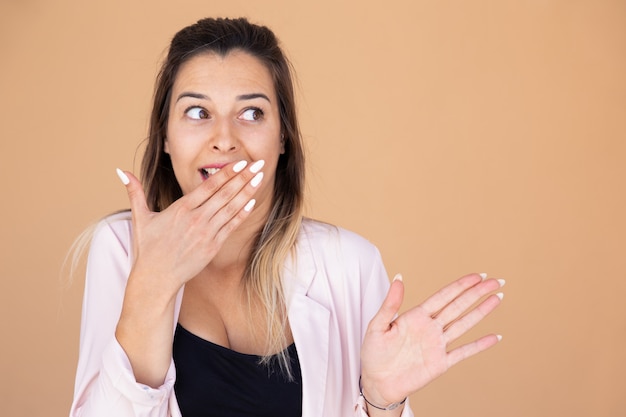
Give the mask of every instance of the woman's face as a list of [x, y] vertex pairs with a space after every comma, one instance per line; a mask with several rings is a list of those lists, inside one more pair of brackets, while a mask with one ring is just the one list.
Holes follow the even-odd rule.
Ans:
[[188, 60], [180, 67], [172, 89], [165, 150], [170, 156], [175, 175], [183, 193], [188, 193], [226, 164], [242, 160], [251, 161], [265, 160], [264, 178], [255, 196], [257, 210], [261, 204], [270, 207], [278, 158], [284, 152], [277, 98], [269, 70], [256, 58], [246, 52], [235, 50], [223, 57], [213, 53], [202, 53]]

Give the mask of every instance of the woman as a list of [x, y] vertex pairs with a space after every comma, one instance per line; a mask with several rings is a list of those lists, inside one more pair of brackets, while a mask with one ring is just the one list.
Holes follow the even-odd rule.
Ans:
[[204, 19], [180, 31], [174, 38], [157, 82], [148, 143], [142, 166], [143, 186], [130, 172], [117, 171], [129, 194], [131, 211], [105, 218], [94, 235], [88, 263], [81, 331], [81, 347], [71, 416], [347, 416], [413, 416], [406, 398], [463, 359], [494, 345], [500, 336], [489, 335], [447, 353], [447, 346], [499, 305], [502, 294], [489, 294], [503, 285], [503, 280], [485, 279], [485, 274], [470, 274], [442, 289], [422, 304], [397, 317], [404, 293], [401, 278], [389, 284], [378, 250], [364, 239], [340, 228], [303, 218], [304, 159], [288, 63], [271, 31], [241, 19]]

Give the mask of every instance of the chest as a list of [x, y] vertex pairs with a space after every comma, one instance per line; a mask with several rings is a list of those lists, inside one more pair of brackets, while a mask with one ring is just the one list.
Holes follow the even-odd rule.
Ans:
[[[268, 326], [271, 319], [259, 300], [248, 296], [242, 286], [194, 279], [187, 284], [184, 290], [178, 321], [184, 328], [201, 338], [215, 344], [242, 354], [261, 355], [266, 353], [269, 334]], [[288, 327], [284, 329], [285, 335], [284, 342], [274, 354], [294, 342]]]

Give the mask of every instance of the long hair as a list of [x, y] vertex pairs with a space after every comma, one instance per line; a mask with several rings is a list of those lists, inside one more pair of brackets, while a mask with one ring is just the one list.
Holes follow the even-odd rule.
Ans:
[[198, 54], [210, 52], [224, 56], [235, 50], [243, 51], [253, 56], [266, 66], [272, 77], [277, 98], [285, 151], [278, 160], [272, 205], [266, 224], [257, 237], [245, 270], [243, 283], [248, 299], [249, 312], [252, 301], [260, 304], [265, 312], [267, 336], [266, 349], [262, 362], [268, 364], [275, 353], [279, 352], [280, 366], [291, 377], [289, 359], [285, 352], [287, 323], [285, 296], [281, 282], [281, 270], [285, 260], [294, 246], [302, 220], [304, 177], [304, 153], [296, 111], [294, 90], [289, 63], [281, 49], [278, 40], [270, 29], [250, 23], [246, 19], [206, 18], [179, 31], [172, 39], [168, 54], [157, 77], [147, 145], [143, 158], [141, 171], [148, 204], [152, 211], [162, 211], [183, 194], [175, 177], [170, 158], [164, 149], [172, 88], [181, 65]]

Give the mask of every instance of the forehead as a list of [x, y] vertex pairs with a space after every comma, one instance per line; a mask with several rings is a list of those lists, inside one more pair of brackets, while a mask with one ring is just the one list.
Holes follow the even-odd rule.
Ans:
[[237, 95], [255, 92], [263, 93], [271, 97], [275, 97], [275, 90], [273, 81], [270, 71], [259, 59], [244, 51], [234, 50], [223, 56], [212, 52], [201, 53], [191, 58], [182, 64], [176, 76], [173, 87], [173, 97], [184, 91], [195, 91], [209, 95]]

